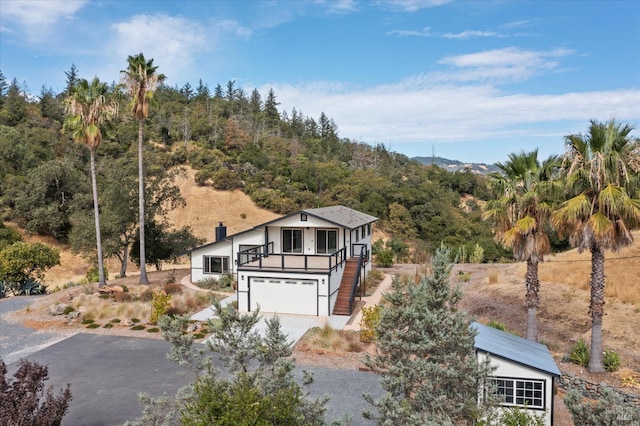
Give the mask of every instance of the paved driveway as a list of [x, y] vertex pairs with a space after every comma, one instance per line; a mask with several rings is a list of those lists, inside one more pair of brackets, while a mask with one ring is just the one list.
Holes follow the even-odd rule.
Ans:
[[[137, 399], [138, 392], [146, 392], [157, 397], [165, 393], [172, 395], [181, 387], [189, 382], [189, 377], [179, 374], [183, 370], [165, 357], [170, 347], [168, 341], [79, 333], [27, 356], [27, 359], [48, 365], [50, 378], [47, 384], [57, 390], [70, 383], [73, 399], [70, 404], [69, 412], [62, 422], [62, 426], [87, 426], [120, 425], [141, 415], [142, 411]], [[309, 389], [312, 398], [327, 394], [332, 397], [328, 405], [327, 422], [342, 419], [345, 415], [352, 419], [351, 425], [371, 425], [361, 417], [361, 412], [369, 407], [362, 397], [362, 393], [366, 392], [378, 397], [383, 394], [379, 381], [379, 377], [371, 373], [357, 371], [321, 368], [304, 368], [314, 374], [314, 382]], [[9, 365], [10, 375], [15, 371], [16, 363]]]

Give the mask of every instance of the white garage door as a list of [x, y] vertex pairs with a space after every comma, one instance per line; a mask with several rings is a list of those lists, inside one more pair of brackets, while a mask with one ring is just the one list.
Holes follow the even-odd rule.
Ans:
[[250, 310], [253, 311], [259, 306], [261, 312], [273, 312], [287, 314], [293, 314], [316, 315], [318, 311], [317, 280], [293, 280], [255, 277], [251, 277], [249, 281], [249, 286]]

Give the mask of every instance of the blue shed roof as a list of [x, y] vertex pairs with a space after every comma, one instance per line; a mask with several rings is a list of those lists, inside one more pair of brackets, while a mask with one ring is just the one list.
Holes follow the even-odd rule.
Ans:
[[470, 326], [478, 331], [475, 340], [475, 349], [488, 353], [540, 371], [548, 373], [555, 376], [561, 376], [561, 373], [556, 364], [549, 350], [545, 345], [510, 334], [491, 327], [475, 322]]

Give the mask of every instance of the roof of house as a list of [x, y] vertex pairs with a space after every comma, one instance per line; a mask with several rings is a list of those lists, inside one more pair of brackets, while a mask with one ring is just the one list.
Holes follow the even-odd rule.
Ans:
[[488, 353], [531, 368], [557, 376], [561, 376], [561, 373], [556, 364], [548, 349], [545, 345], [510, 334], [491, 327], [475, 322], [471, 326], [477, 330], [477, 334], [475, 338], [475, 348]]
[[341, 205], [335, 206], [317, 208], [302, 210], [306, 213], [350, 229], [354, 229], [367, 224], [377, 221], [376, 217], [358, 211]]
[[341, 205], [336, 206], [307, 209], [295, 212], [237, 233], [231, 235], [227, 235], [224, 240], [212, 242], [196, 247], [185, 253], [190, 253], [196, 250], [226, 241], [230, 240], [242, 234], [252, 231], [260, 229], [265, 226], [275, 223], [285, 218], [304, 213], [308, 215], [314, 216], [340, 226], [350, 229], [354, 229], [367, 224], [377, 221], [376, 217], [358, 211]]

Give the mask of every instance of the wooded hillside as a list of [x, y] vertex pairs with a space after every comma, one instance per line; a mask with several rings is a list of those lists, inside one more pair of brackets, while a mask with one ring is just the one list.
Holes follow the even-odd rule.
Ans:
[[[462, 247], [470, 254], [478, 244], [483, 249], [485, 261], [511, 257], [510, 253], [495, 244], [489, 226], [480, 219], [480, 204], [489, 197], [485, 178], [469, 171], [450, 173], [437, 167], [428, 166], [391, 151], [381, 144], [373, 146], [340, 137], [337, 124], [323, 112], [318, 118], [307, 117], [300, 111], [279, 111], [276, 93], [261, 94], [255, 89], [250, 92], [229, 81], [224, 88], [219, 84], [211, 91], [206, 83], [200, 81], [194, 87], [188, 84], [181, 88], [160, 85], [148, 119], [144, 122], [145, 148], [145, 208], [149, 230], [146, 239], [153, 254], [153, 239], [165, 241], [170, 227], [169, 215], [184, 202], [176, 183], [181, 173], [180, 166], [187, 165], [196, 170], [193, 181], [204, 198], [209, 190], [243, 191], [260, 207], [280, 215], [303, 208], [342, 204], [381, 218], [379, 225], [393, 237], [400, 261], [420, 261], [443, 241], [456, 251]], [[71, 135], [63, 130], [65, 100], [80, 76], [79, 71], [73, 66], [67, 73], [67, 90], [58, 94], [44, 86], [38, 96], [27, 93], [14, 78], [10, 83], [0, 74], [0, 210], [3, 220], [17, 223], [28, 232], [52, 237], [91, 257], [95, 251], [88, 149], [72, 140]], [[136, 255], [137, 197], [136, 143], [138, 126], [128, 110], [128, 102], [122, 87], [112, 83], [106, 96], [119, 104], [119, 114], [102, 128], [102, 141], [96, 150], [97, 180], [105, 256], [126, 262], [127, 255]], [[225, 220], [226, 204], [211, 212], [211, 221]], [[194, 233], [186, 228], [176, 238]], [[408, 252], [407, 243], [417, 249]]]

